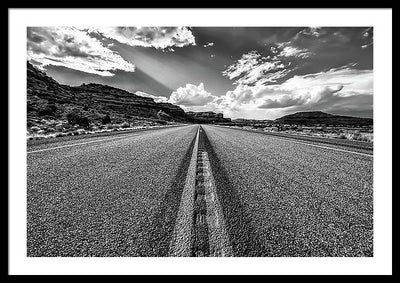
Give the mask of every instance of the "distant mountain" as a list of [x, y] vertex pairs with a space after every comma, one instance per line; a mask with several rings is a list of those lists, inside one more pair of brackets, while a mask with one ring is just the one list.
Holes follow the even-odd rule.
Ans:
[[309, 111], [307, 112], [299, 112], [292, 114], [287, 115], [274, 120], [275, 123], [287, 124], [310, 125], [315, 125], [319, 124], [339, 126], [338, 125], [348, 126], [352, 125], [353, 126], [364, 126], [373, 124], [373, 118], [366, 118], [347, 116], [335, 115], [319, 111]]

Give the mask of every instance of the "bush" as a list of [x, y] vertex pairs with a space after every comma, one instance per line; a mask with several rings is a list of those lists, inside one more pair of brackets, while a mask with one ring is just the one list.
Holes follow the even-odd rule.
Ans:
[[87, 128], [89, 125], [90, 121], [88, 117], [84, 117], [81, 113], [76, 111], [71, 111], [73, 112], [69, 112], [66, 117], [67, 117], [68, 123], [72, 125], [79, 125]]
[[54, 104], [47, 104], [46, 107], [38, 111], [38, 115], [41, 116], [54, 116], [57, 110], [57, 106]]
[[47, 128], [45, 132], [48, 133], [52, 133], [56, 131], [52, 128]]
[[121, 128], [129, 128], [130, 126], [130, 124], [126, 122], [125, 122], [121, 124]]
[[109, 115], [108, 114], [102, 118], [102, 124], [110, 124], [111, 123], [111, 119]]
[[39, 132], [37, 131], [41, 130], [41, 128], [37, 126], [33, 126], [29, 129], [33, 132]]

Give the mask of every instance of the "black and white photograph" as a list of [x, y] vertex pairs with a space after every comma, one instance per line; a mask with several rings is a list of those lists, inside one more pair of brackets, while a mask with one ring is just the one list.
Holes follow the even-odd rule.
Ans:
[[[246, 261], [254, 273], [320, 272], [317, 261], [332, 274], [334, 265], [326, 266], [329, 259], [337, 260], [336, 266], [344, 267], [346, 260], [355, 261], [354, 272], [374, 272], [372, 261], [386, 259], [383, 273], [391, 271], [391, 225], [380, 220], [391, 206], [391, 122], [391, 61], [381, 80], [379, 37], [383, 27], [374, 25], [376, 19], [364, 17], [362, 12], [358, 23], [331, 11], [335, 24], [316, 20], [311, 24], [301, 16], [304, 10], [293, 10], [299, 14], [298, 23], [292, 18], [286, 25], [279, 15], [261, 25], [249, 19], [263, 14], [270, 15], [280, 10], [260, 9], [251, 14], [249, 10], [227, 10], [225, 15], [242, 13], [244, 20], [217, 23], [212, 15], [224, 15], [220, 9], [189, 11], [180, 24], [173, 24], [185, 10], [139, 10], [107, 11], [110, 19], [101, 24], [101, 10], [74, 12], [61, 9], [59, 19], [26, 20], [19, 24], [20, 34], [18, 64], [8, 67], [23, 73], [25, 77], [17, 79], [18, 92], [10, 88], [9, 99], [21, 111], [13, 131], [19, 131], [19, 139], [10, 139], [9, 147], [23, 146], [18, 151], [21, 160], [14, 178], [19, 180], [9, 185], [10, 200], [17, 199], [10, 191], [18, 189], [19, 224], [9, 224], [10, 229], [18, 225], [18, 254], [31, 269], [42, 262], [44, 273], [50, 272], [51, 261], [60, 268], [63, 262], [79, 265], [78, 261], [89, 265], [100, 259], [103, 263], [96, 273], [115, 274], [124, 264], [111, 271], [116, 258], [127, 261], [132, 269], [121, 273], [153, 273], [137, 267], [137, 262], [152, 262], [154, 273], [217, 274], [241, 273]], [[291, 264], [308, 259], [316, 263], [302, 271], [297, 267], [291, 271], [285, 270], [285, 260]], [[173, 21], [151, 20], [146, 15], [176, 13]], [[200, 271], [185, 269], [188, 263], [209, 265]], [[278, 265], [281, 259], [283, 268], [274, 270], [268, 261]], [[391, 10], [379, 10], [382, 14], [391, 16]], [[390, 92], [378, 91], [383, 83]], [[200, 14], [204, 17], [201, 25], [195, 16]], [[387, 108], [378, 110], [384, 99]], [[27, 10], [32, 16], [41, 10]], [[142, 13], [142, 22], [133, 16]], [[81, 20], [85, 13], [93, 19]], [[161, 267], [164, 263], [172, 265], [171, 269]], [[381, 202], [377, 207], [376, 194]], [[350, 264], [345, 273], [351, 273]]]

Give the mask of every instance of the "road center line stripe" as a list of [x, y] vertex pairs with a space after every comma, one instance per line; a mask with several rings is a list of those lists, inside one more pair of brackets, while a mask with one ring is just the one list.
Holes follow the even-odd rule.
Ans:
[[183, 257], [190, 257], [191, 253], [192, 223], [193, 218], [194, 202], [195, 183], [196, 173], [197, 157], [199, 137], [199, 127], [198, 129], [191, 159], [188, 169], [188, 171], [184, 187], [176, 221], [170, 245], [169, 255], [172, 257], [180, 256]]
[[218, 257], [219, 256], [233, 256], [233, 252], [229, 242], [229, 237], [226, 228], [226, 226], [221, 206], [217, 196], [215, 183], [212, 172], [210, 163], [207, 152], [203, 152], [202, 162], [206, 165], [207, 169], [207, 173], [204, 182], [208, 184], [205, 186], [207, 222], [208, 226], [209, 236], [209, 242], [210, 256]]

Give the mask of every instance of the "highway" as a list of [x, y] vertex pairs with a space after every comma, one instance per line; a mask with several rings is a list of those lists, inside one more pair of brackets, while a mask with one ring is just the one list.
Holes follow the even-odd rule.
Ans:
[[166, 254], [169, 247], [169, 237], [176, 217], [179, 193], [180, 180], [185, 178], [179, 175], [186, 154], [196, 133], [197, 126], [183, 127], [133, 133], [128, 134], [75, 140], [47, 145], [39, 145], [28, 149], [27, 183], [28, 195], [27, 234], [28, 232], [27, 251], [29, 256], [153, 256]]
[[[205, 248], [224, 246], [225, 256], [373, 256], [373, 154], [341, 146], [319, 144], [234, 129], [205, 125], [184, 126], [123, 134], [54, 141], [29, 145], [27, 151], [27, 255], [32, 257], [49, 256], [176, 256], [171, 250], [185, 243], [175, 237], [185, 232], [203, 235], [201, 239], [208, 238]], [[210, 222], [209, 210], [204, 223], [206, 229], [197, 228], [196, 211], [197, 198], [202, 186], [206, 186], [203, 209], [212, 209], [218, 217]], [[205, 255], [222, 253], [205, 251], [191, 254]], [[220, 244], [218, 235], [223, 235], [224, 243]], [[190, 251], [194, 243], [186, 243]]]

